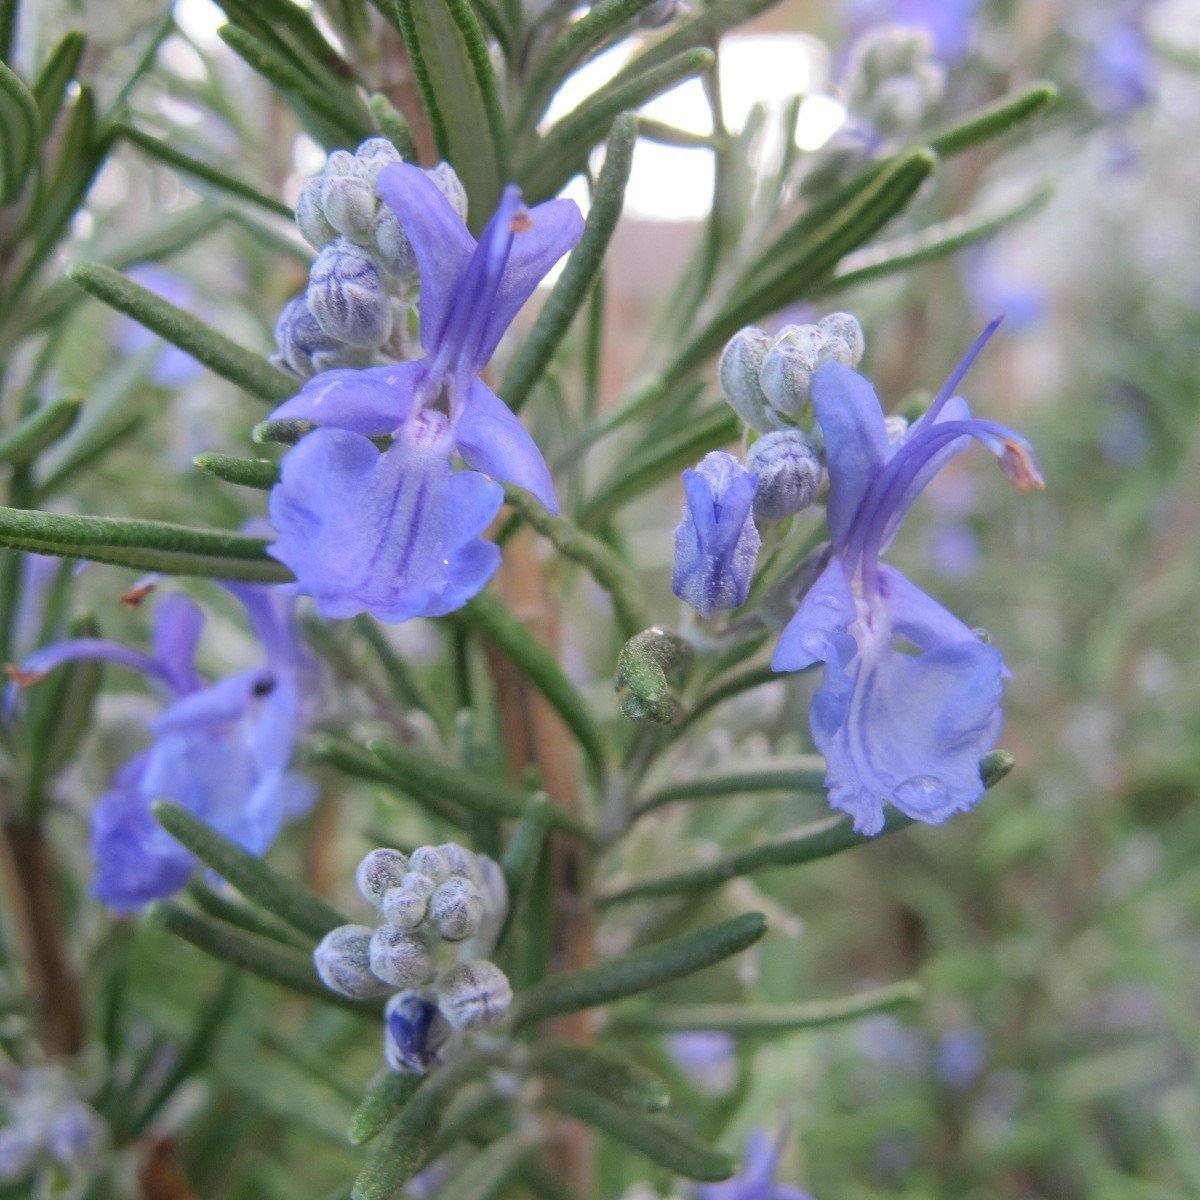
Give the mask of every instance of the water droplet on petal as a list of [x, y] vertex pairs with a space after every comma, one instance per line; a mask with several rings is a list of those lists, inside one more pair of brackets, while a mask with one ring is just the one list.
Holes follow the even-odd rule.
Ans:
[[949, 793], [941, 781], [934, 777], [925, 775], [917, 775], [906, 780], [896, 787], [894, 794], [895, 800], [903, 807], [918, 811], [931, 811], [942, 807], [949, 798]]

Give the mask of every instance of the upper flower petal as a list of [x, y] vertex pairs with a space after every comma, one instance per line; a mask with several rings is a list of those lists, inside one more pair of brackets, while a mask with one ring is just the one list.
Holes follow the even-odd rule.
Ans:
[[365, 369], [335, 369], [316, 375], [304, 385], [302, 390], [271, 413], [271, 420], [298, 419], [310, 421], [320, 426], [343, 429], [368, 437], [383, 436], [390, 433], [406, 421], [414, 409], [417, 391], [427, 374], [427, 365], [424, 359]]
[[380, 174], [377, 186], [378, 194], [399, 220], [413, 249], [420, 275], [420, 334], [422, 346], [431, 354], [441, 340], [460, 283], [477, 244], [453, 207], [423, 170], [410, 164], [397, 163], [385, 167]]
[[873, 388], [864, 377], [831, 359], [820, 365], [813, 376], [812, 397], [815, 415], [823, 433], [830, 484], [827, 511], [831, 537], [836, 546], [846, 542], [852, 523], [869, 486], [890, 456], [883, 411]]
[[180, 593], [170, 593], [159, 602], [155, 611], [153, 635], [154, 656], [171, 677], [172, 684], [178, 692], [183, 693], [199, 688], [202, 684], [195, 667], [195, 655], [204, 624], [204, 613], [191, 598]]
[[856, 616], [856, 606], [840, 559], [832, 554], [826, 566], [804, 596], [797, 610], [783, 631], [772, 661], [772, 669], [776, 671], [798, 671], [829, 658], [836, 639], [844, 635]]
[[514, 220], [512, 242], [498, 291], [491, 303], [490, 315], [482, 336], [475, 365], [477, 371], [490, 359], [506, 330], [554, 264], [577, 244], [582, 234], [585, 223], [578, 207], [573, 200], [551, 200], [520, 214]]
[[533, 439], [512, 411], [478, 378], [472, 382], [468, 401], [455, 426], [455, 439], [458, 451], [469, 466], [502, 481], [512, 483], [529, 491], [553, 514], [559, 511], [552, 480], [543, 456]]

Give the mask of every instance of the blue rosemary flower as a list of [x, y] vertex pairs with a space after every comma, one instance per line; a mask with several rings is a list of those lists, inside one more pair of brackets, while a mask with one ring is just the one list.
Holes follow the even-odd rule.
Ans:
[[[379, 194], [400, 222], [416, 259], [420, 277], [420, 338], [425, 358], [366, 370], [330, 370], [316, 377], [273, 414], [274, 419], [304, 419], [320, 426], [285, 456], [281, 481], [271, 493], [270, 516], [279, 536], [269, 551], [292, 570], [326, 616], [342, 619], [365, 611], [388, 623], [452, 612], [483, 588], [499, 564], [499, 549], [479, 537], [503, 503], [499, 479], [527, 489], [554, 513], [558, 508], [548, 468], [536, 445], [515, 416], [479, 377], [511, 321], [555, 262], [578, 242], [583, 220], [573, 201], [552, 201], [526, 211], [515, 186], [508, 187], [478, 243], [428, 174], [405, 163], [386, 166], [379, 177]], [[470, 470], [452, 471], [455, 452]], [[372, 438], [390, 439], [380, 451]]]
[[796, 1187], [776, 1181], [780, 1160], [789, 1132], [786, 1123], [773, 1139], [767, 1129], [760, 1126], [751, 1131], [744, 1146], [742, 1168], [739, 1174], [721, 1183], [702, 1185], [696, 1189], [699, 1200], [811, 1200], [809, 1194]]
[[97, 802], [92, 815], [93, 893], [117, 911], [134, 911], [149, 901], [171, 895], [186, 883], [197, 866], [195, 858], [156, 823], [150, 805], [159, 798], [174, 801], [250, 851], [261, 854], [271, 844], [284, 821], [308, 810], [314, 795], [311, 781], [288, 769], [297, 738], [311, 716], [314, 663], [300, 643], [294, 620], [292, 589], [226, 583], [242, 603], [265, 654], [264, 663], [207, 685], [196, 670], [194, 659], [204, 615], [190, 598], [177, 594], [165, 597], [156, 610], [152, 653], [144, 653], [121, 644], [94, 638], [70, 639], [38, 650], [11, 672], [19, 684], [30, 685], [61, 664], [82, 659], [101, 660], [136, 670], [153, 680], [170, 703], [150, 724], [151, 744], [119, 770], [110, 789]]
[[730, 453], [718, 451], [707, 454], [697, 467], [682, 472], [687, 506], [674, 538], [674, 566], [672, 584], [675, 595], [684, 600], [706, 618], [720, 611], [735, 608], [746, 601], [761, 540], [752, 513], [759, 477], [747, 471]]
[[[1001, 691], [1008, 672], [998, 651], [893, 568], [878, 561], [912, 503], [941, 467], [976, 440], [992, 452], [1019, 490], [1044, 486], [1028, 441], [1002, 425], [974, 418], [954, 390], [995, 328], [994, 322], [973, 346], [919, 421], [890, 443], [882, 409], [868, 380], [835, 362], [822, 365], [813, 381], [813, 404], [824, 435], [830, 486], [827, 512], [831, 538], [824, 567], [783, 632], [772, 665], [779, 671], [796, 671], [823, 661], [826, 667], [809, 716], [814, 740], [826, 759], [831, 805], [852, 815], [856, 830], [873, 835], [883, 827], [885, 802], [920, 822], [939, 823], [955, 812], [970, 808], [983, 793], [978, 760], [995, 746], [1002, 722]], [[917, 649], [915, 655], [896, 647], [898, 639]]]

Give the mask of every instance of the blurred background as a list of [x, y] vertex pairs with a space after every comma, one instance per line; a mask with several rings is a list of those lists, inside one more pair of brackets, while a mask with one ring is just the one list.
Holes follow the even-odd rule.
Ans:
[[[814, 311], [852, 310], [868, 333], [864, 368], [891, 410], [932, 389], [993, 315], [1006, 320], [964, 389], [977, 410], [1015, 425], [1036, 444], [1048, 485], [1040, 496], [1016, 497], [983, 459], [967, 455], [925, 495], [892, 552], [898, 565], [996, 641], [1013, 671], [1003, 744], [1017, 755], [1018, 769], [968, 817], [901, 836], [796, 873], [769, 873], [712, 902], [715, 908], [766, 904], [790, 949], [751, 964], [763, 1001], [824, 997], [914, 975], [928, 994], [915, 1012], [792, 1037], [767, 1049], [710, 1044], [698, 1060], [677, 1048], [677, 1081], [706, 1095], [735, 1133], [792, 1122], [782, 1175], [822, 1199], [904, 1197], [1165, 1200], [1200, 1195], [1200, 397], [1200, 2], [1100, 0], [832, 0], [782, 4], [724, 43], [721, 84], [727, 124], [738, 129], [754, 105], [804, 93], [794, 136], [805, 152], [835, 146], [848, 117], [841, 85], [852, 38], [884, 20], [927, 25], [949, 75], [933, 126], [1040, 77], [1060, 85], [1063, 101], [1021, 145], [966, 154], [921, 204], [923, 219], [1051, 191], [1028, 217], [982, 246], [841, 295]], [[44, 374], [60, 392], [86, 387], [91, 400], [63, 460], [104, 442], [120, 448], [73, 482], [69, 508], [236, 526], [258, 503], [188, 468], [200, 450], [247, 453], [251, 414], [234, 389], [142, 331], [90, 303], [78, 305]], [[67, 253], [95, 258], [164, 214], [212, 227], [138, 278], [244, 343], [271, 350], [274, 315], [304, 285], [309, 255], [285, 223], [210, 207], [174, 173], [126, 146], [102, 172]], [[324, 157], [260, 80], [216, 38], [222, 12], [208, 0], [179, 0], [177, 23], [132, 100], [136, 122], [290, 202]], [[635, 374], [671, 278], [683, 267], [711, 203], [712, 167], [706, 149], [642, 142], [606, 285], [610, 317], [600, 403], [612, 403]], [[45, 0], [28, 8], [21, 36], [43, 47], [80, 20], [93, 34], [91, 76], [114, 89], [159, 36], [164, 6], [139, 0]], [[706, 740], [707, 766], [754, 750], [807, 751], [807, 683], [781, 683], [750, 693]], [[647, 854], [668, 834], [681, 862], [821, 812], [822, 801], [780, 800], [776, 811], [732, 802], [666, 817]], [[676, 614], [668, 576], [679, 494], [664, 487], [628, 520], [629, 547], [654, 584], [655, 612]], [[110, 731], [144, 700], [109, 690], [78, 794], [87, 797], [132, 748]], [[574, 673], [598, 696], [611, 694], [582, 594], [567, 614]], [[709, 109], [696, 83], [656, 101], [646, 115], [703, 137]], [[148, 1013], [167, 1029], [194, 998], [195, 979], [156, 980]], [[264, 1075], [252, 1111], [290, 1118], [304, 1119]], [[324, 1117], [313, 1121], [334, 1182], [346, 1170]], [[430, 639], [417, 623], [394, 631], [396, 645], [419, 661]], [[98, 566], [80, 584], [110, 608], [113, 572]], [[110, 634], [141, 637], [145, 616], [105, 613]], [[243, 1111], [231, 1070], [223, 1117]], [[235, 664], [241, 648], [231, 633], [214, 652]], [[594, 63], [596, 86], [619, 68], [620, 58]], [[203, 1129], [187, 1153], [202, 1160]], [[347, 864], [366, 847], [347, 843]]]

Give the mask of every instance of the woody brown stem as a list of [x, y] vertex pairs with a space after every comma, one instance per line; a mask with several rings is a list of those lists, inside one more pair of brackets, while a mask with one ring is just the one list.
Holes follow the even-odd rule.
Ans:
[[[504, 655], [489, 645], [487, 656], [506, 739], [510, 776], [521, 783], [531, 767], [537, 771], [542, 787], [561, 810], [580, 818], [582, 814], [578, 751], [567, 729], [551, 707]], [[552, 962], [555, 972], [572, 971], [592, 963], [595, 953], [594, 922], [587, 898], [590, 866], [579, 843], [560, 834], [552, 834], [549, 844], [555, 896]], [[499, 578], [499, 591], [510, 611], [524, 623], [551, 652], [557, 652], [559, 643], [559, 609], [543, 565], [537, 555], [532, 534], [526, 529], [509, 540]], [[592, 1142], [580, 1125], [563, 1126], [549, 1148], [553, 1167], [576, 1189], [588, 1195], [592, 1187]], [[564, 1016], [546, 1026], [549, 1036], [585, 1043], [594, 1037], [590, 1014], [583, 1012]]]
[[84, 1014], [77, 979], [68, 961], [60, 923], [58, 898], [54, 884], [50, 851], [40, 823], [5, 821], [0, 840], [0, 869], [3, 873], [12, 921], [21, 952], [36, 1025], [46, 1054], [51, 1058], [68, 1057], [80, 1051], [84, 1038]]

